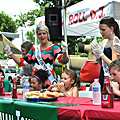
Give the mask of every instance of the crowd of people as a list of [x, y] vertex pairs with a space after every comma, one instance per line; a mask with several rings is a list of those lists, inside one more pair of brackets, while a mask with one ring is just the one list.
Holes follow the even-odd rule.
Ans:
[[[36, 29], [37, 38], [39, 39], [40, 43], [40, 44], [34, 47], [33, 44], [27, 41], [22, 44], [21, 47], [22, 58], [18, 58], [11, 52], [11, 48], [7, 45], [5, 49], [6, 54], [12, 58], [19, 66], [22, 66], [21, 75], [24, 76], [29, 76], [30, 78], [30, 91], [37, 90], [48, 89], [46, 90], [52, 91], [50, 90], [58, 85], [58, 84], [56, 80], [55, 69], [55, 60], [58, 59], [59, 63], [63, 64], [67, 64], [69, 61], [66, 51], [68, 47], [68, 45], [63, 41], [61, 41], [61, 49], [58, 44], [54, 44], [50, 41], [50, 37], [49, 30], [47, 26], [39, 23]], [[101, 66], [99, 81], [101, 85], [101, 91], [104, 85], [104, 74], [109, 73], [109, 75], [111, 79], [111, 86], [113, 89], [114, 93], [120, 96], [119, 86], [120, 78], [120, 37], [119, 26], [118, 24], [113, 17], [111, 17], [107, 16], [107, 17], [102, 18], [99, 23], [99, 26], [100, 32], [103, 38], [108, 40], [103, 44], [99, 44], [96, 39], [91, 42], [91, 47], [94, 54], [97, 60]], [[78, 97], [78, 93], [81, 79], [77, 75], [75, 71], [70, 69], [65, 69], [61, 75], [61, 82], [64, 83], [59, 86], [59, 91], [63, 93], [65, 96], [69, 96]], [[53, 83], [56, 82], [56, 84]]]

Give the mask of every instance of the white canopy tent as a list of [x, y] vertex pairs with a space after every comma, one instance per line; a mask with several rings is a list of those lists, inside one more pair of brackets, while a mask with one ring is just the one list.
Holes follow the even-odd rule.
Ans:
[[[65, 36], [66, 36], [67, 33], [67, 36], [93, 36], [100, 37], [99, 24], [100, 19], [105, 16], [109, 16], [114, 17], [119, 23], [120, 17], [120, 0], [85, 0], [71, 6], [66, 9], [66, 25], [62, 25], [62, 35]], [[35, 23], [35, 27], [40, 23], [45, 23], [45, 16], [41, 16], [43, 17], [36, 18]], [[35, 35], [35, 46], [37, 42], [37, 37]], [[62, 20], [64, 17], [64, 13], [62, 10]], [[67, 40], [68, 39], [65, 39], [65, 43]], [[69, 67], [68, 64], [67, 67]], [[65, 35], [63, 34], [66, 33]]]
[[[99, 22], [102, 17], [106, 16], [110, 16], [114, 17], [117, 21], [118, 23], [120, 19], [120, 0], [85, 0], [78, 3], [67, 8], [66, 15], [66, 27], [67, 35], [70, 36], [82, 36], [80, 35], [87, 36], [95, 36], [99, 37], [101, 36], [99, 30]], [[44, 16], [37, 18], [35, 21], [35, 25], [37, 25], [39, 23], [45, 23], [45, 16]], [[62, 34], [63, 36], [64, 34], [64, 29], [63, 27]]]

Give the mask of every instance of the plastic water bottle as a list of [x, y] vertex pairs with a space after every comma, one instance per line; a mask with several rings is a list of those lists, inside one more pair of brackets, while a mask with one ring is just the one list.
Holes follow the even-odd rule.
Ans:
[[23, 90], [23, 98], [25, 98], [25, 93], [28, 92], [29, 92], [29, 87], [30, 85], [27, 78], [25, 82], [24, 81]]
[[93, 104], [97, 105], [101, 105], [101, 86], [99, 82], [98, 83], [98, 79], [94, 79], [94, 82], [92, 83], [93, 97]]

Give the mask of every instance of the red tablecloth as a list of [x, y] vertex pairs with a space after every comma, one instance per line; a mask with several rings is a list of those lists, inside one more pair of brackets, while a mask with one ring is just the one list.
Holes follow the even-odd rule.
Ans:
[[93, 102], [91, 98], [87, 98], [73, 97], [63, 97], [59, 98], [56, 102], [76, 104], [80, 104], [81, 105], [73, 106], [69, 106], [59, 107], [58, 110], [58, 117], [60, 120], [64, 120], [68, 118], [70, 120], [97, 120], [97, 119], [100, 120], [119, 120], [120, 118], [120, 101], [114, 101], [114, 108], [102, 108], [101, 105], [93, 105]]
[[[58, 119], [61, 120], [98, 120], [96, 119], [101, 120], [120, 120], [120, 101], [114, 101], [114, 108], [101, 108], [101, 106], [99, 105], [93, 105], [93, 102], [91, 98], [72, 97], [61, 97], [56, 101], [53, 102], [60, 103], [77, 104], [79, 105], [73, 106], [67, 106], [59, 107], [58, 110]], [[18, 99], [23, 99], [23, 95], [18, 95]], [[11, 98], [13, 96], [11, 95], [6, 95], [2, 97], [7, 97]]]
[[73, 104], [77, 104], [88, 105], [93, 105], [93, 102], [91, 98], [87, 98], [77, 97], [60, 97], [60, 99], [59, 97], [57, 101], [54, 102], [61, 103]]
[[120, 101], [118, 102], [119, 101], [115, 101], [114, 104], [114, 108], [101, 108], [101, 106], [95, 107], [97, 106], [88, 106], [90, 107], [85, 109], [85, 107], [83, 106], [80, 107], [81, 111], [82, 114], [83, 112], [82, 117], [83, 119], [90, 120], [120, 120]]

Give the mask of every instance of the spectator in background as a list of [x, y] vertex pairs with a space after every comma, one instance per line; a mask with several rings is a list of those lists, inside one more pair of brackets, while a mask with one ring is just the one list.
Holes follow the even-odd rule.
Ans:
[[[21, 65], [20, 76], [22, 77], [21, 84], [23, 85], [26, 79], [28, 79], [28, 75], [29, 77], [33, 75], [32, 74], [34, 64], [30, 64], [26, 62], [24, 62], [24, 65]], [[31, 42], [27, 41], [26, 41], [22, 43], [21, 46], [21, 51], [22, 57], [26, 57], [24, 56], [27, 55], [27, 54], [30, 50], [33, 45]], [[19, 62], [22, 63], [19, 61], [22, 61], [22, 58], [18, 59], [20, 58], [17, 58], [13, 53], [11, 57], [19, 66]]]
[[[12, 88], [11, 84], [9, 80], [5, 79], [4, 79], [5, 91], [6, 92], [12, 92]], [[4, 78], [5, 78], [5, 75], [2, 69], [0, 69], [0, 76], [4, 76]]]
[[[33, 75], [32, 74], [34, 64], [30, 64], [26, 63], [25, 66], [21, 66], [20, 75], [22, 78], [21, 84], [23, 85], [26, 79], [26, 77], [27, 79], [29, 75], [29, 77]], [[27, 54], [30, 50], [33, 45], [31, 42], [27, 41], [26, 41], [22, 43], [21, 46], [21, 53], [24, 58], [26, 56], [24, 55], [28, 55]]]
[[[33, 66], [35, 65], [31, 64], [27, 64], [24, 66], [22, 66], [22, 68], [20, 72], [20, 75], [23, 76], [32, 76], [32, 74]], [[25, 56], [29, 51], [33, 45], [31, 42], [27, 41], [26, 41], [22, 43], [21, 48], [21, 52], [23, 57], [25, 57]]]

